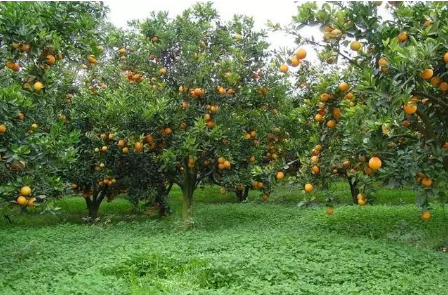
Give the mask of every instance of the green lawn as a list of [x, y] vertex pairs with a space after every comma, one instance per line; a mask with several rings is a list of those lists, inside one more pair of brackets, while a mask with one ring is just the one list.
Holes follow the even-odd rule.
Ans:
[[[14, 225], [0, 223], [0, 294], [268, 294], [447, 294], [448, 255], [440, 250], [448, 245], [448, 216], [441, 205], [434, 205], [432, 221], [424, 222], [419, 219], [419, 210], [414, 204], [413, 192], [409, 190], [382, 190], [377, 195], [377, 205], [362, 207], [345, 205], [346, 186], [339, 184], [332, 189], [341, 195], [340, 204], [336, 206], [334, 216], [326, 215], [322, 205], [302, 209], [296, 205], [303, 197], [297, 190], [279, 189], [267, 203], [255, 201], [244, 204], [236, 204], [232, 195], [221, 196], [216, 187], [199, 190], [196, 196], [196, 223], [194, 231], [181, 232], [179, 219], [180, 192], [176, 188], [170, 199], [174, 207], [174, 214], [162, 219], [152, 219], [145, 215], [135, 213], [125, 200], [119, 199], [102, 207], [102, 222], [92, 226], [81, 223], [86, 211], [81, 197], [66, 198], [57, 203], [62, 212], [58, 215], [40, 215], [35, 212], [25, 216], [14, 216]], [[408, 203], [400, 207], [389, 204]]]

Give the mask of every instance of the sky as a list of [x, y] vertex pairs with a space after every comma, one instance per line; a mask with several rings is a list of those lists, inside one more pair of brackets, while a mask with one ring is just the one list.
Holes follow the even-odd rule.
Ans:
[[[254, 17], [255, 29], [265, 29], [267, 21], [270, 20], [274, 23], [279, 23], [284, 26], [290, 23], [293, 15], [297, 13], [297, 4], [292, 0], [287, 1], [281, 0], [272, 0], [268, 1], [264, 0], [255, 1], [233, 0], [215, 0], [214, 4], [222, 19], [226, 20], [230, 20], [234, 14], [242, 14]], [[171, 17], [177, 15], [190, 6], [198, 1], [187, 0], [139, 1], [129, 1], [105, 1], [105, 4], [110, 8], [109, 19], [116, 27], [126, 27], [127, 21], [135, 19], [145, 19], [151, 11], [168, 11]], [[268, 43], [271, 43], [271, 49], [282, 47], [294, 48], [294, 39], [290, 36], [288, 36], [281, 32], [269, 33]], [[319, 39], [322, 35], [317, 29], [305, 32], [307, 36], [314, 35]], [[308, 57], [311, 59], [315, 58], [315, 53], [308, 50]]]

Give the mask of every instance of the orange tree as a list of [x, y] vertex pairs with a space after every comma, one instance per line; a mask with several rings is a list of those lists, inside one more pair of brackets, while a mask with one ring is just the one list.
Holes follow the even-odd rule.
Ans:
[[71, 65], [84, 54], [84, 50], [92, 31], [98, 24], [97, 19], [102, 17], [104, 10], [99, 4], [73, 2], [69, 3], [50, 2], [46, 3], [34, 2], [2, 2], [0, 8], [0, 30], [1, 48], [0, 61], [2, 65], [0, 79], [1, 88], [0, 93], [0, 151], [1, 155], [0, 200], [18, 204], [22, 206], [33, 206], [36, 201], [42, 201], [46, 196], [51, 197], [61, 194], [64, 187], [59, 175], [65, 169], [65, 165], [74, 159], [75, 151], [72, 145], [77, 141], [78, 131], [69, 132], [66, 127], [66, 118], [62, 113], [65, 107], [67, 91], [74, 78]]
[[[283, 167], [281, 148], [283, 144], [287, 144], [287, 130], [279, 122], [288, 122], [283, 115], [283, 111], [288, 109], [289, 104], [286, 98], [287, 85], [282, 83], [283, 77], [276, 69], [266, 66], [267, 44], [264, 40], [265, 33], [253, 31], [253, 20], [243, 16], [236, 17], [228, 23], [222, 22], [211, 4], [197, 4], [172, 20], [164, 13], [155, 13], [146, 21], [133, 23], [135, 29], [130, 34], [136, 34], [137, 38], [116, 38], [116, 58], [121, 60], [126, 70], [127, 83], [139, 87], [149, 87], [160, 99], [154, 100], [160, 113], [155, 123], [145, 127], [149, 134], [161, 148], [161, 154], [156, 157], [160, 160], [160, 170], [183, 190], [183, 219], [187, 227], [191, 224], [193, 195], [196, 188], [206, 183], [218, 183], [224, 187], [237, 191], [253, 184], [265, 194], [274, 180], [276, 172]], [[271, 149], [269, 156], [267, 149], [269, 145]], [[281, 153], [272, 153], [274, 149]]]
[[[314, 45], [323, 61], [331, 63], [337, 62], [348, 67], [358, 80], [354, 88], [356, 104], [366, 107], [364, 122], [369, 128], [364, 136], [369, 137], [373, 132], [382, 133], [385, 137], [376, 144], [376, 149], [373, 153], [387, 157], [380, 171], [384, 180], [390, 180], [391, 184], [415, 183], [421, 194], [419, 201], [424, 210], [429, 209], [428, 196], [445, 196], [441, 190], [446, 182], [447, 157], [446, 150], [447, 122], [444, 113], [448, 106], [444, 101], [448, 84], [446, 80], [446, 65], [448, 61], [446, 31], [448, 26], [446, 17], [447, 9], [443, 2], [393, 2], [388, 3], [374, 2], [348, 2], [333, 4], [326, 3], [319, 7], [314, 3], [301, 4], [291, 32], [297, 35], [299, 43]], [[304, 26], [319, 26], [323, 36], [322, 42], [301, 37], [299, 29]]]

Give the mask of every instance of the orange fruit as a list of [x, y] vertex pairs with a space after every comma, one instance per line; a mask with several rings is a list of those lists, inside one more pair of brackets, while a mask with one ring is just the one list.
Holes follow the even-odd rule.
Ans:
[[421, 218], [426, 221], [428, 221], [431, 217], [431, 212], [427, 210], [426, 210], [421, 214]]
[[231, 163], [230, 162], [226, 160], [226, 161], [223, 162], [223, 163], [225, 169], [230, 169], [231, 165]]
[[344, 92], [348, 90], [349, 89], [349, 85], [347, 83], [343, 82], [339, 85], [339, 89]]
[[300, 63], [300, 60], [295, 56], [294, 55], [291, 59], [291, 64], [293, 67], [297, 67]]
[[141, 142], [137, 142], [134, 144], [134, 148], [137, 153], [138, 153], [142, 152], [143, 148], [143, 144]]
[[28, 199], [28, 201], [26, 205], [29, 207], [35, 206], [34, 205], [34, 201], [37, 199], [34, 198], [30, 198], [32, 199]]
[[280, 71], [283, 73], [287, 73], [288, 71], [289, 70], [287, 65], [286, 64], [282, 64], [280, 67]]
[[358, 199], [358, 205], [361, 206], [365, 206], [367, 203], [368, 202], [364, 199]]
[[334, 128], [335, 126], [335, 121], [331, 119], [332, 120], [327, 121], [326, 126], [329, 128]]
[[407, 41], [408, 37], [408, 35], [406, 31], [401, 32], [398, 36], [398, 40], [401, 42], [403, 42]]
[[253, 156], [252, 155], [249, 159], [250, 162], [254, 162], [255, 161], [255, 157]]
[[121, 138], [118, 142], [118, 146], [121, 148], [123, 148], [125, 145], [125, 141], [122, 139]]
[[79, 186], [75, 183], [72, 183], [71, 185], [72, 189], [77, 189], [78, 187]]
[[97, 61], [93, 55], [90, 55], [88, 58], [89, 63], [93, 64], [97, 63]]
[[441, 80], [439, 77], [435, 77], [431, 78], [430, 82], [432, 86], [436, 87], [440, 84]]
[[119, 49], [118, 52], [121, 56], [122, 55], [126, 53], [126, 49], [122, 47], [122, 48]]
[[403, 108], [405, 113], [409, 115], [414, 114], [417, 110], [417, 104], [413, 102], [407, 102], [409, 103], [405, 104]]
[[378, 61], [378, 65], [381, 67], [387, 66], [388, 62], [387, 59], [383, 58], [380, 58]]
[[19, 204], [21, 206], [25, 206], [27, 203], [27, 198], [23, 196], [19, 196], [16, 200], [17, 204]]
[[442, 82], [441, 84], [440, 82], [439, 89], [444, 92], [448, 90], [448, 83], [444, 82]]
[[277, 172], [276, 176], [277, 180], [282, 180], [284, 177], [284, 173], [280, 171], [278, 172]]
[[311, 158], [311, 162], [316, 164], [317, 162], [318, 164], [319, 158], [318, 156], [317, 156], [312, 156]]
[[123, 147], [122, 152], [126, 154], [129, 152], [129, 148], [127, 147]]
[[446, 63], [448, 63], [448, 52], [444, 54], [443, 61]]
[[309, 193], [313, 191], [314, 189], [313, 185], [309, 183], [307, 183], [306, 185], [305, 183], [304, 190], [308, 193]]
[[337, 120], [339, 120], [341, 116], [341, 113], [339, 108], [334, 108], [333, 111], [333, 118]]
[[344, 97], [344, 98], [349, 100], [353, 99], [354, 96], [352, 92], [347, 93]]
[[107, 146], [102, 146], [101, 151], [103, 152], [107, 152], [108, 148]]
[[295, 56], [300, 60], [305, 58], [307, 54], [306, 50], [302, 48], [299, 48], [296, 53]]
[[159, 71], [160, 76], [161, 75], [165, 75], [167, 71], [165, 68], [161, 68]]
[[21, 188], [20, 193], [23, 196], [27, 196], [31, 195], [32, 191], [30, 187], [29, 186], [25, 186]]
[[422, 180], [422, 184], [424, 187], [428, 187], [432, 186], [433, 181], [432, 180], [431, 178], [427, 177], [426, 177]]
[[21, 49], [19, 50], [25, 51], [29, 51], [30, 49], [30, 45], [26, 43], [22, 43], [19, 48]]
[[206, 124], [209, 129], [212, 129], [214, 126], [214, 122], [211, 120], [206, 123]]
[[315, 150], [320, 151], [322, 151], [323, 148], [322, 145], [316, 145], [315, 148]]
[[13, 62], [6, 62], [6, 67], [7, 67], [12, 70], [16, 72], [19, 71], [20, 67], [21, 66], [17, 63]]
[[432, 69], [427, 69], [423, 71], [420, 75], [421, 78], [425, 80], [431, 79], [432, 78], [434, 73]]
[[330, 207], [326, 209], [326, 213], [329, 215], [332, 215], [334, 212], [334, 208]]
[[312, 170], [312, 173], [316, 175], [317, 174], [319, 174], [320, 170], [320, 168], [316, 165], [314, 165], [311, 170]]
[[221, 164], [218, 164], [218, 168], [221, 170], [225, 169], [225, 167], [223, 163], [219, 163]]
[[164, 130], [165, 135], [170, 135], [172, 133], [172, 129], [170, 127], [166, 127]]
[[369, 167], [373, 170], [378, 170], [382, 165], [382, 161], [377, 157], [372, 157], [369, 161]]
[[361, 47], [363, 45], [358, 41], [352, 41], [350, 44], [350, 48], [354, 51], [358, 51]]
[[51, 66], [52, 65], [54, 64], [56, 60], [54, 56], [52, 55], [47, 55], [46, 59], [47, 59], [46, 63]]
[[320, 122], [324, 121], [323, 120], [323, 116], [320, 114], [316, 114], [315, 117], [315, 121]]
[[221, 164], [223, 164], [225, 162], [225, 158], [221, 157], [218, 158], [218, 163]]
[[44, 86], [43, 83], [42, 83], [38, 81], [39, 82], [35, 82], [33, 86], [33, 87], [35, 91], [41, 91]]
[[448, 151], [448, 142], [445, 142], [443, 146], [443, 150], [444, 149]]
[[328, 93], [324, 93], [320, 95], [320, 101], [325, 102], [326, 102], [330, 99], [330, 95]]
[[5, 124], [1, 124], [0, 127], [0, 134], [4, 134], [5, 133], [7, 129]]

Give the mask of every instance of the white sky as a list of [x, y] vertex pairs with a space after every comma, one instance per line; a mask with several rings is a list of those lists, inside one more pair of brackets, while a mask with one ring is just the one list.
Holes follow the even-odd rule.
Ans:
[[[267, 19], [275, 23], [279, 23], [283, 26], [290, 23], [293, 15], [297, 13], [297, 4], [292, 0], [285, 1], [283, 0], [258, 0], [245, 1], [243, 0], [215, 0], [214, 5], [223, 20], [230, 20], [234, 14], [243, 14], [254, 18], [256, 29], [262, 29], [266, 28]], [[145, 19], [151, 11], [168, 11], [171, 17], [175, 16], [198, 1], [188, 0], [160, 0], [158, 1], [105, 1], [105, 3], [110, 9], [109, 18], [112, 23], [119, 27], [126, 27], [127, 21], [135, 19]], [[276, 33], [269, 33], [269, 38], [268, 40], [271, 44], [271, 48], [285, 47], [294, 48], [294, 39], [280, 32]], [[305, 35], [315, 35], [316, 39], [322, 38], [322, 34], [317, 30], [309, 32], [305, 32]], [[308, 58], [314, 59], [316, 55], [310, 50], [308, 50]]]

